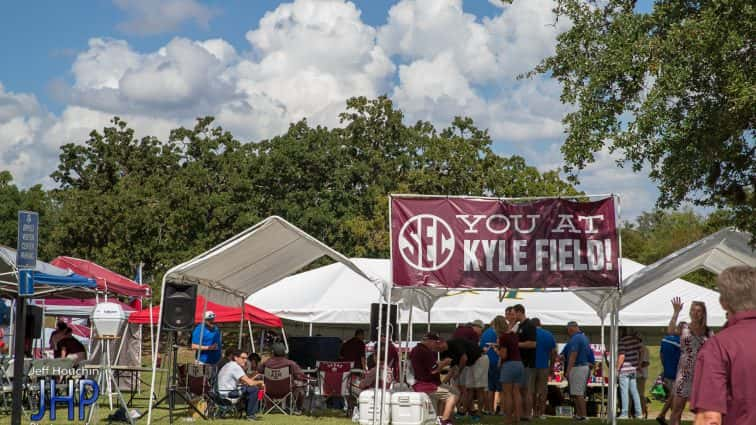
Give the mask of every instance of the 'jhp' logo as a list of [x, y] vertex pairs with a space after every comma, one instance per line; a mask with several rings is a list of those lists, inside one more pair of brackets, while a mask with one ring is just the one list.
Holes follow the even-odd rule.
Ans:
[[432, 271], [440, 269], [451, 259], [454, 251], [454, 236], [450, 227], [445, 221], [435, 215], [427, 214], [420, 214], [411, 218], [403, 225], [398, 236], [399, 250], [403, 259], [412, 267], [421, 271]]
[[[57, 404], [62, 403], [68, 404], [68, 420], [73, 422], [74, 418], [75, 404], [74, 381], [68, 379], [68, 393], [64, 395], [58, 395], [56, 389], [56, 383], [55, 379], [50, 379], [49, 402], [50, 403], [49, 410], [50, 410], [49, 419], [52, 421], [56, 420], [56, 408]], [[85, 407], [89, 405], [93, 405], [97, 400], [99, 396], [99, 388], [96, 381], [89, 379], [81, 379], [78, 381], [79, 401], [79, 420], [84, 420], [85, 416]], [[47, 398], [45, 380], [40, 380], [40, 402], [39, 411], [35, 414], [31, 416], [31, 421], [35, 422], [43, 419], [45, 412], [47, 408], [46, 403]], [[90, 395], [86, 391], [87, 387], [91, 388]]]

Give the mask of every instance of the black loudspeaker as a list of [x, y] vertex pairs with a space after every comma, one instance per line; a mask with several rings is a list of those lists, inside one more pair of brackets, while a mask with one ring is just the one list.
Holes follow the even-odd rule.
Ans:
[[26, 305], [26, 319], [25, 338], [30, 340], [32, 339], [41, 338], [42, 332], [43, 309], [40, 307], [32, 305]]
[[164, 329], [168, 331], [182, 331], [193, 329], [196, 307], [197, 285], [174, 283], [168, 282], [165, 287], [164, 296], [162, 303], [162, 324]]
[[317, 361], [338, 361], [340, 349], [342, 341], [336, 337], [292, 337], [288, 338], [289, 352], [289, 359], [294, 361], [301, 366], [307, 368], [315, 368]]
[[[386, 331], [386, 324], [387, 316], [389, 316], [390, 324], [390, 331], [392, 336], [392, 340], [396, 339], [398, 329], [397, 318], [397, 304], [391, 304], [390, 316], [387, 312], [387, 304], [382, 304], [381, 330], [381, 335], [384, 335]], [[371, 304], [370, 323], [370, 341], [377, 341], [378, 337], [378, 328], [377, 328], [379, 313], [379, 308], [381, 304], [374, 303]]]

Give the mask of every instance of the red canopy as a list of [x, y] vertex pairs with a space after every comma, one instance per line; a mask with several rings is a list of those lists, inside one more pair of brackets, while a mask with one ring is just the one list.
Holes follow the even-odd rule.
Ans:
[[125, 296], [135, 296], [140, 297], [149, 296], [151, 288], [147, 285], [141, 285], [134, 281], [90, 261], [66, 256], [59, 256], [49, 263], [64, 269], [69, 269], [79, 275], [95, 279], [98, 289]]
[[[245, 306], [245, 320], [259, 325], [278, 328], [282, 327], [282, 322], [280, 318], [273, 314], [251, 305], [247, 303]], [[218, 304], [208, 301], [206, 310], [214, 312], [216, 316], [215, 321], [219, 323], [241, 322], [241, 307], [231, 307]], [[153, 323], [157, 323], [160, 306], [155, 306], [150, 309], [148, 308], [132, 314], [129, 317], [129, 323], [146, 324], [150, 324], [150, 313], [152, 313], [152, 319]], [[202, 315], [205, 299], [203, 296], [198, 295], [196, 300], [195, 323], [199, 323], [203, 321]]]

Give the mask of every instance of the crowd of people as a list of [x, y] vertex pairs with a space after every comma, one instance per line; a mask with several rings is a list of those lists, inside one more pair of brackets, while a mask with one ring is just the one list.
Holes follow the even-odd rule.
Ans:
[[[415, 391], [427, 393], [436, 406], [442, 425], [451, 424], [455, 417], [469, 415], [475, 421], [483, 414], [502, 414], [506, 423], [516, 424], [545, 416], [548, 383], [556, 362], [561, 362], [573, 403], [575, 421], [584, 421], [587, 416], [586, 393], [591, 372], [597, 365], [593, 348], [577, 322], [571, 321], [566, 324], [567, 342], [559, 354], [554, 335], [542, 327], [539, 319], [527, 317], [525, 307], [519, 304], [505, 308], [504, 316], [496, 316], [487, 326], [479, 320], [458, 327], [448, 340], [435, 333], [426, 333], [409, 354], [407, 383]], [[688, 402], [699, 424], [710, 425], [756, 423], [756, 380], [753, 375], [756, 370], [756, 356], [750, 356], [747, 351], [756, 339], [756, 268], [736, 267], [724, 271], [718, 278], [721, 303], [728, 315], [728, 323], [716, 336], [707, 323], [706, 304], [699, 302], [691, 302], [688, 321], [679, 321], [684, 305], [678, 297], [672, 300], [673, 313], [667, 331], [660, 344], [661, 375], [668, 397], [657, 419], [660, 424], [678, 425]], [[252, 353], [231, 349], [221, 356], [221, 336], [211, 312], [207, 312], [204, 322], [193, 332], [192, 345], [199, 353], [199, 361], [217, 367], [217, 389], [226, 396], [236, 390], [245, 400], [247, 418], [256, 419], [259, 391], [264, 387], [262, 373], [265, 368], [289, 366], [295, 378], [305, 380], [304, 374], [296, 363], [286, 358], [285, 346], [274, 343], [272, 357], [263, 363]], [[640, 335], [631, 329], [621, 328], [618, 352], [614, 360], [608, 352], [602, 353], [605, 366], [615, 368], [618, 377], [620, 402], [619, 418], [648, 416], [645, 391], [648, 385], [649, 352]], [[365, 334], [359, 329], [353, 337], [342, 345], [340, 358], [366, 371], [356, 386], [357, 392], [371, 387], [380, 375], [374, 356], [366, 356]], [[395, 344], [388, 344], [388, 376], [391, 381], [399, 380], [400, 354]]]

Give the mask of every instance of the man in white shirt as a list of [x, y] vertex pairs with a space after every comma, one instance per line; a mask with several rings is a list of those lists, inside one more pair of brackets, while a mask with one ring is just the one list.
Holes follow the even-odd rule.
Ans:
[[246, 397], [246, 414], [248, 420], [257, 420], [256, 414], [258, 409], [258, 394], [260, 389], [264, 384], [262, 379], [255, 379], [247, 376], [244, 370], [248, 357], [247, 353], [234, 348], [229, 354], [232, 360], [225, 364], [217, 375], [219, 396], [228, 397], [230, 392], [238, 389], [240, 393]]

